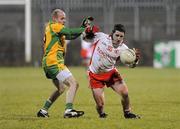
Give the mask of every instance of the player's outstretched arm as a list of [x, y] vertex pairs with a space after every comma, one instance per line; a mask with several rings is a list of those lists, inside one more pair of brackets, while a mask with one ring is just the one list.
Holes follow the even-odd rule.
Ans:
[[78, 28], [68, 28], [64, 27], [60, 32], [59, 35], [65, 35], [67, 40], [70, 40], [75, 39], [81, 35], [82, 33], [83, 31], [84, 33], [85, 28], [82, 27]]
[[86, 17], [88, 18], [84, 18], [81, 24], [81, 27], [77, 28], [69, 28], [65, 27], [59, 32], [60, 36], [61, 34], [65, 35], [67, 40], [70, 40], [75, 39], [81, 35], [83, 31], [84, 32], [89, 26], [93, 25], [92, 24], [93, 19], [94, 21], [93, 17]]

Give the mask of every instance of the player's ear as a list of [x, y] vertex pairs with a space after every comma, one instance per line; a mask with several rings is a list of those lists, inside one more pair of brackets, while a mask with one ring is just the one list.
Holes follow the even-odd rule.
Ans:
[[113, 33], [113, 32], [109, 34], [111, 35], [109, 35], [113, 40]]
[[53, 21], [51, 22], [57, 22], [57, 20], [55, 16], [52, 16], [51, 20]]

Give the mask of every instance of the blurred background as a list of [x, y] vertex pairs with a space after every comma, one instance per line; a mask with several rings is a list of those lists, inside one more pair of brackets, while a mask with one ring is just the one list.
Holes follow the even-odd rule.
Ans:
[[[126, 34], [126, 41], [128, 46], [138, 48], [141, 50], [142, 55], [142, 59], [139, 66], [153, 66], [157, 68], [166, 67], [171, 67], [180, 68], [180, 0], [0, 0], [0, 66], [41, 66], [43, 40], [44, 28], [50, 17], [51, 11], [56, 8], [59, 8], [65, 11], [67, 18], [67, 27], [79, 27], [83, 18], [87, 16], [93, 16], [95, 19], [95, 24], [100, 26], [101, 31], [110, 34], [114, 24], [120, 23], [125, 25], [127, 33]], [[80, 38], [70, 41], [67, 47], [66, 64], [70, 66], [77, 66], [81, 65], [80, 48], [81, 50], [81, 41]]]

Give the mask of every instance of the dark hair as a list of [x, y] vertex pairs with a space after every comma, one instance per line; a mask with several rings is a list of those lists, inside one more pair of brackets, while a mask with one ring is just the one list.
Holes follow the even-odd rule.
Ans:
[[113, 30], [112, 29], [113, 34], [117, 29], [117, 31], [124, 32], [125, 34], [125, 29], [124, 25], [120, 24], [115, 24]]

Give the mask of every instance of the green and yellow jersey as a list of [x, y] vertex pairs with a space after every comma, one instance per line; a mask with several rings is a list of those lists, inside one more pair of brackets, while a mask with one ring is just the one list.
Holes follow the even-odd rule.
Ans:
[[81, 34], [84, 30], [84, 28], [83, 27], [70, 29], [71, 28], [67, 28], [63, 25], [59, 23], [53, 23], [51, 20], [46, 26], [45, 30], [44, 41], [44, 53], [43, 57], [42, 64], [43, 67], [47, 77], [53, 79], [55, 79], [58, 72], [64, 69], [66, 69], [66, 67], [64, 64], [64, 57], [66, 50], [66, 39], [71, 40], [76, 38], [81, 35]]

